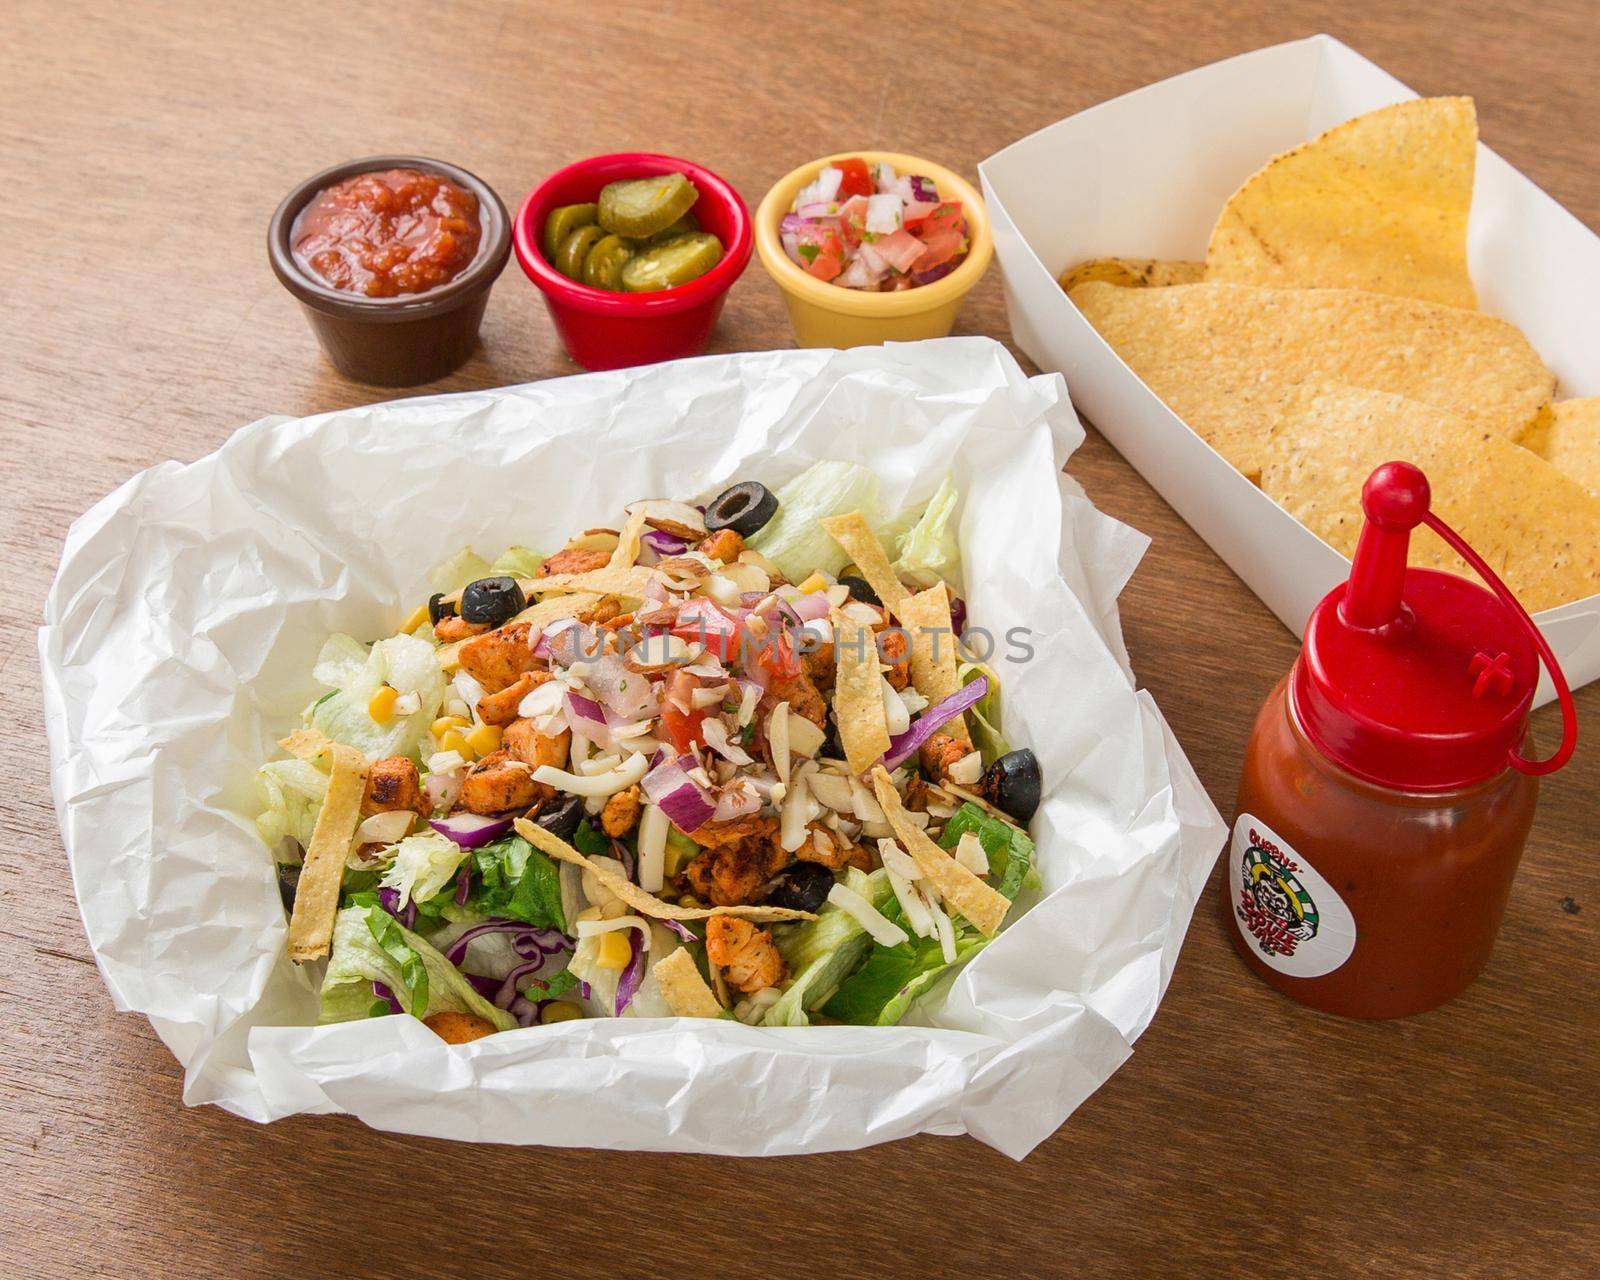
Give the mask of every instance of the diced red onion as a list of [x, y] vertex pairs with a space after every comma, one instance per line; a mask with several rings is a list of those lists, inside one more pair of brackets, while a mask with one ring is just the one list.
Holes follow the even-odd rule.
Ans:
[[720, 791], [712, 821], [721, 822], [759, 812], [763, 803], [760, 793], [746, 780], [735, 778]]
[[866, 230], [878, 234], [890, 234], [901, 227], [902, 203], [895, 194], [880, 193], [869, 197], [866, 220]]
[[476, 849], [493, 841], [511, 829], [513, 821], [511, 817], [496, 818], [467, 813], [463, 813], [440, 819], [429, 819], [429, 825], [435, 830], [449, 838], [464, 849]]
[[463, 864], [458, 875], [456, 889], [453, 900], [456, 906], [465, 906], [470, 896], [471, 878], [471, 869], [469, 864]]
[[934, 180], [924, 175], [909, 175], [909, 182], [912, 195], [918, 203], [938, 203], [942, 201]]
[[674, 759], [662, 759], [662, 753], [658, 753], [658, 762], [642, 779], [641, 785], [648, 798], [665, 812], [669, 819], [683, 832], [690, 833], [711, 820], [716, 808], [715, 802], [697, 782], [688, 776], [688, 770], [698, 766], [698, 762], [692, 755]]
[[941, 727], [979, 701], [988, 692], [988, 678], [981, 674], [956, 692], [923, 712], [904, 733], [891, 738], [890, 747], [883, 760], [884, 767], [892, 771], [918, 750]]
[[814, 222], [835, 218], [839, 212], [837, 204], [831, 201], [816, 201], [800, 206], [797, 211], [799, 217], [805, 221]]
[[630, 938], [631, 952], [630, 958], [619, 979], [616, 998], [615, 1014], [621, 1015], [631, 1002], [644, 978], [647, 945], [639, 930], [631, 928], [627, 930]]
[[681, 555], [688, 551], [689, 545], [686, 540], [663, 530], [647, 529], [641, 534], [641, 542], [647, 545], [659, 555], [666, 557]]
[[460, 791], [465, 779], [465, 771], [457, 769], [446, 773], [429, 773], [423, 780], [422, 786], [432, 809], [447, 808], [453, 804]]
[[830, 605], [826, 592], [817, 591], [802, 595], [787, 602], [794, 615], [802, 622], [807, 622], [828, 617], [830, 612]]
[[625, 719], [636, 719], [655, 708], [655, 699], [649, 679], [627, 669], [621, 657], [613, 652], [597, 658], [584, 679], [584, 683], [591, 693], [610, 711]]
[[614, 738], [603, 708], [597, 702], [574, 691], [569, 691], [566, 699], [572, 728], [598, 746], [609, 749], [615, 745]]

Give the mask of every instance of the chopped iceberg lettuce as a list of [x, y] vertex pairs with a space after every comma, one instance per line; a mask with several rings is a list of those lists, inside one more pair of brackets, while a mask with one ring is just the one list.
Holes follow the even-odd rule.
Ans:
[[525, 578], [532, 578], [545, 557], [529, 548], [514, 544], [505, 549], [489, 568], [489, 575]]
[[422, 1018], [441, 1012], [469, 1013], [484, 1019], [501, 1031], [516, 1028], [516, 1019], [483, 998], [445, 957], [421, 937], [404, 928], [378, 904], [375, 895], [359, 895], [335, 917], [331, 953], [320, 996], [320, 1021], [327, 1024], [369, 1017], [375, 1004], [374, 982], [386, 987], [406, 1012]]
[[849, 560], [844, 550], [818, 525], [821, 518], [858, 511], [871, 522], [878, 508], [878, 482], [875, 473], [864, 467], [843, 461], [819, 461], [775, 491], [779, 501], [778, 512], [768, 524], [748, 540], [749, 546], [774, 561], [791, 581], [799, 582], [817, 570], [837, 575]]
[[967, 723], [973, 744], [979, 749], [985, 767], [1012, 749], [1001, 732], [1001, 682], [993, 669], [983, 663], [965, 662], [958, 666], [959, 682], [964, 686], [983, 674], [989, 679], [988, 692], [966, 712]]
[[[808, 1014], [828, 1000], [871, 948], [871, 939], [856, 919], [834, 903], [824, 903], [815, 920], [796, 925], [774, 927], [774, 939], [794, 980], [779, 999], [767, 1012], [760, 1025], [773, 1026], [809, 1026]], [[854, 868], [847, 868], [845, 884], [882, 912], [894, 900], [893, 891], [882, 869], [867, 875]]]
[[[417, 758], [419, 748], [443, 701], [447, 685], [432, 644], [416, 636], [401, 634], [376, 642], [359, 668], [353, 668], [348, 655], [332, 658], [326, 645], [317, 668], [330, 675], [336, 667], [346, 682], [307, 709], [306, 724], [330, 738], [360, 750], [370, 760], [401, 754]], [[372, 696], [385, 682], [402, 694], [417, 694], [419, 701], [418, 710], [381, 724], [373, 719], [367, 709]]]
[[329, 775], [310, 761], [289, 759], [266, 763], [257, 770], [256, 780], [263, 811], [256, 819], [258, 831], [269, 847], [281, 857], [289, 852], [279, 847], [286, 838], [292, 840], [303, 849], [308, 846], [327, 790]]
[[464, 548], [428, 572], [427, 581], [436, 592], [446, 593], [459, 591], [471, 582], [491, 575], [490, 565], [469, 548]]
[[892, 567], [899, 578], [923, 588], [930, 587], [943, 580], [959, 588], [960, 552], [954, 515], [959, 493], [948, 474], [914, 524], [899, 541], [897, 547], [898, 556]]
[[389, 851], [393, 860], [381, 879], [382, 886], [397, 890], [401, 907], [412, 901], [427, 902], [455, 879], [460, 864], [467, 856], [467, 851], [446, 836], [436, 831], [429, 830], [405, 837]]
[[328, 638], [318, 656], [312, 674], [317, 683], [331, 689], [345, 688], [358, 680], [370, 657], [370, 647], [347, 634], [337, 633]]

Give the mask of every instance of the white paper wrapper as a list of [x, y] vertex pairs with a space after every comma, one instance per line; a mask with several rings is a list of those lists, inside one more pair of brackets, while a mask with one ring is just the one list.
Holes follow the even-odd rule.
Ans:
[[[998, 343], [968, 338], [874, 349], [736, 355], [252, 424], [197, 464], [164, 463], [134, 478], [72, 526], [40, 639], [55, 799], [88, 937], [118, 1009], [143, 1012], [186, 1069], [184, 1098], [264, 1121], [301, 1111], [349, 1111], [374, 1127], [468, 1140], [755, 1154], [847, 1149], [921, 1132], [970, 1134], [1020, 1159], [1112, 1073], [1153, 1016], [1225, 830], [1150, 698], [1135, 689], [1122, 649], [1115, 599], [1147, 545], [1143, 536], [1098, 513], [1060, 469], [1083, 436], [1059, 375], [1027, 378]], [[1048, 793], [1034, 826], [1046, 895], [902, 1027], [754, 1029], [727, 1022], [607, 1019], [529, 1028], [453, 1048], [402, 1016], [317, 1028], [313, 982], [283, 957], [286, 927], [270, 855], [254, 832], [253, 772], [314, 693], [308, 672], [328, 632], [388, 635], [426, 592], [425, 571], [464, 543], [491, 554], [513, 540], [548, 548], [643, 496], [710, 495], [737, 477], [779, 482], [824, 457], [863, 462], [879, 473], [886, 510], [927, 498], [949, 468], [963, 489], [962, 542], [972, 621], [997, 633], [1029, 626], [1037, 656], [1002, 670], [1007, 735], [1039, 753]]]

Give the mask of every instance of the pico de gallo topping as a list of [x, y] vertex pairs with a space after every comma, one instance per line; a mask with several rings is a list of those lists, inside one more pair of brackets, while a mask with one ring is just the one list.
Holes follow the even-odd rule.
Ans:
[[797, 195], [779, 230], [785, 252], [800, 268], [819, 280], [862, 291], [897, 291], [931, 283], [955, 271], [970, 250], [969, 226], [960, 202], [943, 199], [933, 179], [922, 175], [902, 175], [889, 165], [852, 157], [824, 167]]

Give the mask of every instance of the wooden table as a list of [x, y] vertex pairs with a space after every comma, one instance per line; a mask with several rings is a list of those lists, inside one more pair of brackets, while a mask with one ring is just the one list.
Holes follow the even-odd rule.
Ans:
[[[966, 171], [1010, 140], [1107, 97], [1239, 51], [1327, 28], [1424, 92], [1475, 94], [1486, 140], [1592, 226], [1600, 223], [1594, 0], [1320, 5], [1304, 0], [1125, 0], [1115, 5], [848, 6], [540, 5], [478, 0], [407, 6], [374, 3], [13, 0], [0, 18], [0, 144], [11, 192], [0, 276], [1, 561], [11, 606], [0, 615], [0, 994], [0, 1276], [257, 1276], [1321, 1274], [1594, 1275], [1600, 1207], [1595, 1080], [1600, 752], [1591, 744], [1547, 789], [1493, 962], [1474, 989], [1436, 1014], [1372, 1026], [1309, 1015], [1246, 975], [1225, 939], [1212, 884], [1165, 1002], [1130, 1063], [1020, 1166], [969, 1139], [918, 1139], [866, 1151], [768, 1162], [466, 1146], [370, 1132], [348, 1118], [297, 1118], [266, 1127], [180, 1104], [178, 1066], [141, 1019], [115, 1016], [85, 945], [50, 805], [33, 632], [68, 521], [140, 467], [202, 455], [257, 415], [319, 411], [382, 397], [333, 375], [267, 265], [262, 232], [278, 196], [306, 172], [384, 149], [432, 153], [475, 169], [513, 203], [555, 165], [605, 149], [657, 149], [697, 158], [729, 177], [752, 202], [790, 165], [825, 151], [885, 145], [939, 157]], [[1293, 639], [1118, 457], [1093, 434], [1070, 466], [1100, 506], [1155, 537], [1121, 610], [1134, 662], [1225, 813], [1253, 710], [1296, 651]], [[445, 389], [485, 387], [571, 373], [534, 291], [511, 265], [491, 299], [482, 351]], [[776, 288], [754, 264], [729, 301], [715, 350], [785, 346], [791, 340]], [[968, 301], [962, 331], [1007, 336], [997, 269]], [[1580, 697], [1591, 735], [1600, 731], [1600, 685]]]

